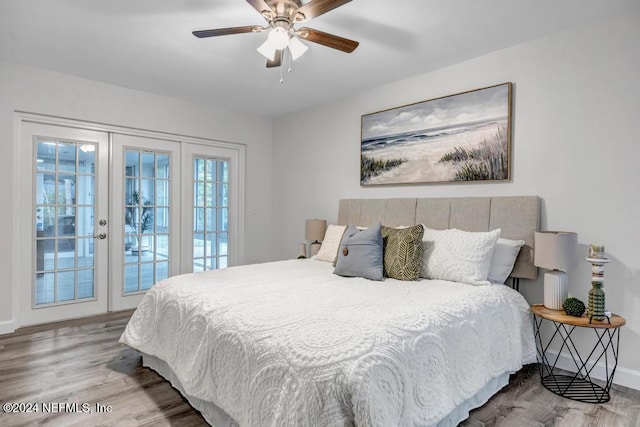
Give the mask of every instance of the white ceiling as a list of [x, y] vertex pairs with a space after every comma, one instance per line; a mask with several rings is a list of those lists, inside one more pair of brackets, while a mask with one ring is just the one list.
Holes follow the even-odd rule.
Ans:
[[265, 69], [265, 59], [255, 50], [265, 38], [267, 33], [251, 33], [197, 40], [191, 30], [250, 25], [263, 25], [265, 21], [245, 0], [0, 0], [0, 60], [32, 65], [103, 82], [265, 116], [275, 117], [351, 95], [373, 87], [423, 73], [581, 24], [637, 8], [636, 0], [355, 0], [303, 25], [359, 41], [360, 45], [352, 55], [307, 42], [311, 49], [294, 64], [292, 73], [285, 76], [285, 84], [279, 84], [279, 69]]

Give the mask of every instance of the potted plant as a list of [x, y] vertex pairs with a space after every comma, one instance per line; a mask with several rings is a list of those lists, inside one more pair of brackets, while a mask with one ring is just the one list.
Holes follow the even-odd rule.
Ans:
[[[142, 197], [139, 191], [134, 191], [127, 200], [127, 205], [125, 208], [125, 222], [137, 236], [137, 247], [130, 246], [131, 253], [146, 252], [150, 249], [142, 244], [143, 233], [152, 227], [153, 223], [153, 209], [150, 205], [153, 203], [151, 201]], [[125, 246], [125, 250], [127, 250], [126, 245]]]

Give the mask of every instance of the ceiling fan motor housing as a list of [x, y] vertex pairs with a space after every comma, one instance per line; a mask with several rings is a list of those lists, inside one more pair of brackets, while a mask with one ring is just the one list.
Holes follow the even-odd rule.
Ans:
[[[305, 20], [305, 15], [300, 12], [295, 13], [302, 5], [301, 0], [266, 0], [267, 5], [273, 10], [269, 11], [263, 11], [262, 14], [268, 21], [275, 20], [282, 18], [287, 20], [291, 24], [293, 21], [298, 22]], [[275, 11], [275, 16], [272, 15]]]

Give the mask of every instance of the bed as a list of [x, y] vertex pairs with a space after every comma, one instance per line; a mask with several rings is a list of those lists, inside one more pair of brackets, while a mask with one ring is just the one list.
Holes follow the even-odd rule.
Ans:
[[[477, 286], [443, 280], [402, 281], [388, 278], [378, 283], [364, 278], [336, 276], [330, 263], [307, 259], [257, 264], [173, 277], [153, 285], [132, 317], [119, 341], [143, 353], [143, 364], [155, 370], [179, 390], [210, 424], [218, 427], [239, 425], [318, 426], [457, 425], [474, 408], [482, 405], [508, 382], [509, 375], [537, 359], [528, 304], [518, 292], [506, 285]], [[369, 226], [377, 222], [393, 226], [420, 224], [437, 229], [457, 229], [478, 232], [500, 229], [504, 238], [525, 240], [511, 272], [512, 280], [536, 278], [537, 271], [532, 262], [533, 236], [538, 225], [539, 199], [534, 196], [518, 197], [414, 199], [341, 199], [337, 223]]]

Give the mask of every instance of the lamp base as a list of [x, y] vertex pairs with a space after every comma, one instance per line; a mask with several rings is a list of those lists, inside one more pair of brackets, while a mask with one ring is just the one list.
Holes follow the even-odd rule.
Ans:
[[546, 272], [544, 276], [544, 307], [555, 310], [562, 310], [564, 301], [568, 296], [568, 273], [558, 270], [552, 270]]
[[298, 250], [298, 254], [297, 258], [300, 259], [307, 258], [307, 254], [306, 243], [299, 243]]
[[318, 251], [319, 252], [321, 245], [321, 243], [317, 241], [316, 241], [310, 244], [310, 252], [311, 256], [317, 255]]

